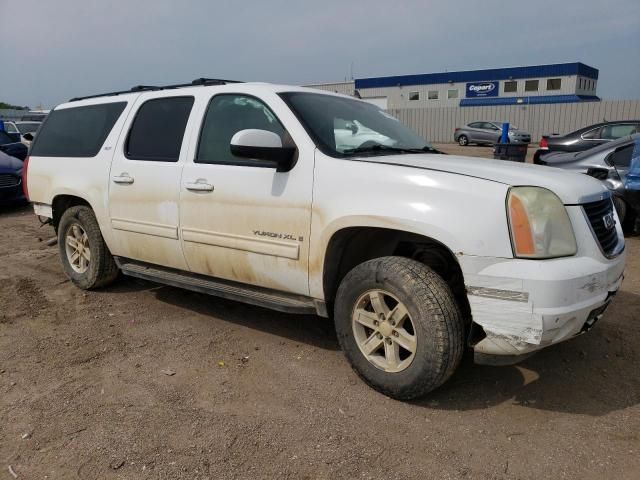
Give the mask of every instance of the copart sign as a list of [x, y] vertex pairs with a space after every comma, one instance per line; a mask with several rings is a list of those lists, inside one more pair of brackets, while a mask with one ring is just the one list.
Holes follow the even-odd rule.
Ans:
[[472, 83], [466, 83], [466, 97], [491, 97], [498, 96], [499, 88], [499, 82], [476, 82]]

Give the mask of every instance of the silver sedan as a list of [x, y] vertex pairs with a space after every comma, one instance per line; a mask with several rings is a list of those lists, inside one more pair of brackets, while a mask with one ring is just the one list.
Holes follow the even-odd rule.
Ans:
[[[454, 140], [462, 146], [468, 145], [472, 143], [479, 144], [494, 144], [499, 142], [502, 134], [502, 122], [476, 121], [455, 129], [454, 136]], [[527, 132], [520, 130], [514, 126], [510, 126], [508, 134], [508, 139], [509, 143], [525, 143], [527, 144], [531, 142], [531, 135]]]

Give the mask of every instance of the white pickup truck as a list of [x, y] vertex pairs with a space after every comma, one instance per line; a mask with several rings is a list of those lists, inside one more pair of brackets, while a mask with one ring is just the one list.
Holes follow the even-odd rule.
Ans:
[[74, 99], [55, 108], [42, 125], [24, 169], [24, 185], [38, 215], [48, 217], [57, 234], [64, 273], [82, 289], [103, 288], [124, 274], [288, 312], [316, 314], [333, 318], [341, 346], [356, 372], [371, 386], [394, 398], [407, 399], [423, 395], [445, 382], [458, 366], [465, 347], [473, 349], [477, 363], [510, 364], [538, 350], [585, 332], [600, 318], [622, 282], [625, 256], [623, 235], [608, 191], [600, 182], [586, 176], [533, 165], [443, 155], [383, 110], [357, 99], [298, 87], [201, 79], [190, 84], [161, 87], [138, 87], [127, 91]]

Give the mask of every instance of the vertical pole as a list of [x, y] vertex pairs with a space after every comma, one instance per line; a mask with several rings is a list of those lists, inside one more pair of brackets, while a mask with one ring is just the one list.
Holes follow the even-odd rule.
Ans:
[[508, 137], [509, 127], [509, 123], [506, 122], [502, 124], [502, 134], [500, 139], [500, 143], [508, 143]]

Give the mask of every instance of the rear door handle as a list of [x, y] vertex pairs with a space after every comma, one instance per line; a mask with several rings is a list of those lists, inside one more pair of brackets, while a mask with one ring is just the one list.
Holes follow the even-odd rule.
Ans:
[[189, 182], [185, 183], [185, 188], [191, 191], [210, 192], [214, 190], [214, 185], [207, 183], [206, 179], [199, 178], [194, 182]]
[[113, 176], [112, 179], [115, 183], [122, 184], [130, 184], [134, 183], [134, 179], [126, 173], [124, 173], [118, 176]]

